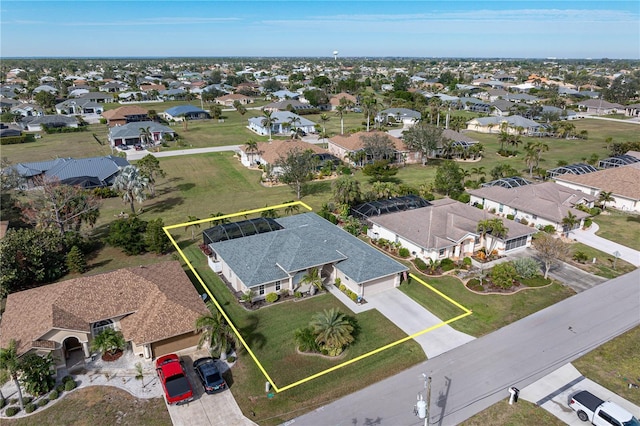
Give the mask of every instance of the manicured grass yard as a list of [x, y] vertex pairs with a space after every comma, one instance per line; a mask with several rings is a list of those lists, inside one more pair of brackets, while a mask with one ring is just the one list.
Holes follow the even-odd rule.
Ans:
[[505, 399], [479, 413], [462, 423], [461, 426], [484, 426], [489, 425], [512, 426], [534, 425], [557, 426], [561, 426], [565, 424], [546, 410], [531, 403], [520, 399], [516, 404], [508, 405], [508, 399]]
[[605, 214], [601, 214], [594, 218], [594, 222], [597, 223], [600, 229], [596, 234], [603, 238], [618, 242], [618, 243], [634, 249], [640, 251], [640, 215], [621, 212], [607, 209]]
[[[254, 311], [247, 311], [237, 303], [229, 290], [207, 266], [204, 257], [194, 245], [190, 245], [185, 251], [200, 275], [229, 316], [275, 383], [280, 388], [405, 337], [404, 333], [377, 311], [355, 314], [332, 295], [326, 294], [304, 300], [279, 303]], [[423, 351], [415, 341], [409, 341], [275, 395], [271, 400], [265, 396], [264, 387], [265, 379], [247, 352], [242, 350], [238, 363], [232, 370], [231, 389], [245, 415], [260, 424], [277, 424], [399, 372], [426, 359]], [[306, 326], [315, 313], [336, 306], [342, 312], [356, 318], [361, 329], [355, 342], [337, 361], [322, 357], [296, 354], [294, 335], [294, 330]]]
[[[620, 259], [616, 260], [612, 253], [607, 253], [578, 242], [571, 243], [572, 253], [583, 252], [588, 260], [584, 263], [579, 263], [572, 259], [567, 260], [570, 264], [595, 275], [601, 276], [607, 278], [614, 278], [636, 269], [635, 266]], [[596, 263], [591, 262], [595, 257]], [[614, 259], [615, 261], [615, 270], [614, 267]]]

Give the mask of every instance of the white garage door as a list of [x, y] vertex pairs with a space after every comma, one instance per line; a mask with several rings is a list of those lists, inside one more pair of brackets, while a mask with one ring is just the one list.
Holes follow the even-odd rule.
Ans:
[[395, 275], [390, 277], [388, 277], [372, 281], [365, 284], [364, 283], [363, 296], [366, 300], [367, 295], [372, 295], [394, 288]]

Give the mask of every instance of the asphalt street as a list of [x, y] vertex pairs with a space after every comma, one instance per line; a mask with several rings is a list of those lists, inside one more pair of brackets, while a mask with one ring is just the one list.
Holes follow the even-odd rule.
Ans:
[[358, 426], [363, 425], [421, 425], [425, 423], [412, 413], [419, 392], [424, 392], [424, 374], [432, 377], [430, 405], [430, 425], [456, 425], [509, 395], [507, 389], [512, 386], [522, 389], [616, 336], [640, 324], [640, 269], [587, 290], [492, 333], [461, 346], [396, 375], [295, 419], [286, 424], [315, 426], [342, 425]]

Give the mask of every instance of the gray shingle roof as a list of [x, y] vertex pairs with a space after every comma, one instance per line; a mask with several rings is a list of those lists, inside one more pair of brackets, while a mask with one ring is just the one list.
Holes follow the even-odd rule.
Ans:
[[220, 256], [247, 287], [253, 287], [289, 277], [297, 272], [313, 267], [332, 263], [352, 280], [361, 283], [407, 270], [407, 268], [334, 225], [314, 213], [308, 213], [276, 219], [285, 229], [211, 244], [214, 251]]
[[110, 130], [110, 138], [111, 140], [115, 139], [139, 137], [141, 132], [140, 129], [149, 127], [150, 133], [164, 133], [173, 134], [174, 130], [167, 126], [151, 121], [144, 121], [142, 122], [135, 122], [129, 123], [119, 126], [112, 127]]

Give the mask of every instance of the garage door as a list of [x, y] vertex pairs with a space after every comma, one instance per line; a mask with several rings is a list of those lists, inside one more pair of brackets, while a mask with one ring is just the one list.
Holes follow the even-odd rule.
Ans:
[[365, 284], [363, 293], [365, 300], [368, 295], [376, 294], [385, 291], [394, 287], [395, 276], [391, 276], [373, 281]]
[[191, 332], [182, 335], [156, 342], [151, 344], [152, 354], [154, 358], [167, 354], [172, 353], [191, 347], [197, 346], [200, 336], [201, 335]]

